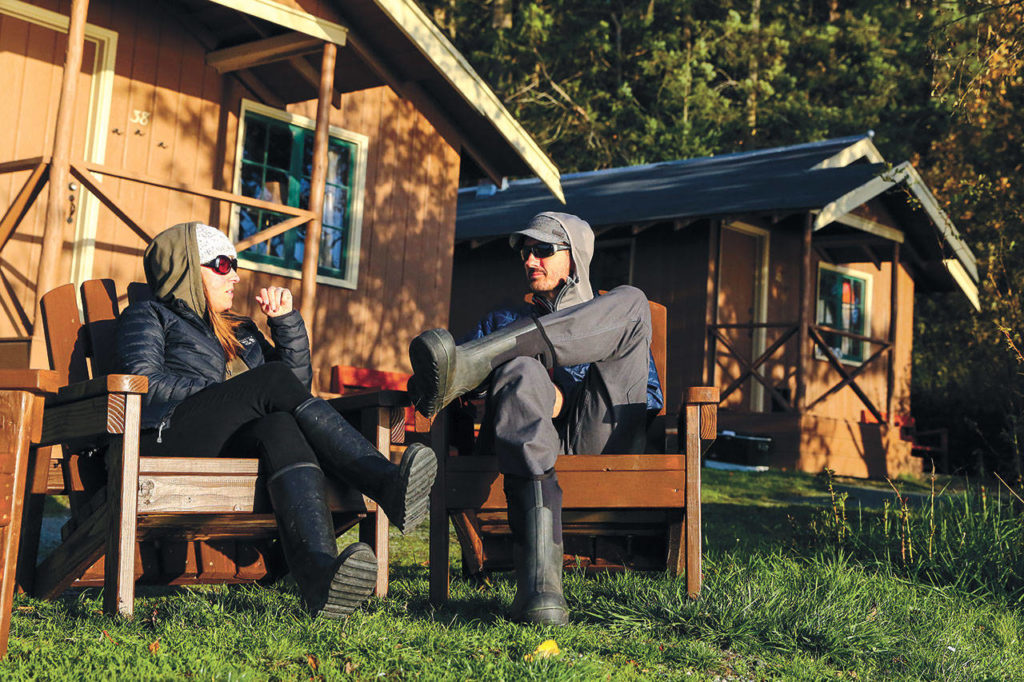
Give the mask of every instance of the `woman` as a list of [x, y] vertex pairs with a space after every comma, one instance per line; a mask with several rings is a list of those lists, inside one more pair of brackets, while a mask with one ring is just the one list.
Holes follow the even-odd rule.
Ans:
[[384, 457], [326, 402], [309, 394], [312, 374], [308, 336], [287, 288], [263, 288], [256, 299], [267, 319], [273, 344], [268, 343], [251, 319], [229, 314], [238, 278], [236, 252], [228, 237], [213, 227], [195, 222], [173, 226], [158, 235], [144, 252], [145, 274], [155, 299], [130, 305], [119, 318], [117, 343], [122, 372], [149, 377], [149, 390], [143, 401], [140, 453], [151, 456], [258, 456], [267, 474], [267, 490], [277, 518], [284, 554], [309, 612], [343, 619], [370, 596], [376, 579], [376, 560], [369, 545], [354, 543], [339, 555], [326, 498], [324, 472], [374, 499], [404, 534], [424, 519], [437, 464], [433, 451], [417, 443], [406, 448], [400, 468]]

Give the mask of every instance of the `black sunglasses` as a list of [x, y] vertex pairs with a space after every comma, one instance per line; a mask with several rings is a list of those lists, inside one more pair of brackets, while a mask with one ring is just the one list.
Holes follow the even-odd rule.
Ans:
[[237, 258], [232, 258], [225, 255], [219, 255], [212, 260], [202, 265], [209, 268], [220, 275], [226, 275], [233, 270], [237, 270], [238, 261]]
[[570, 249], [570, 245], [541, 242], [531, 245], [525, 245], [519, 248], [520, 254], [524, 262], [528, 259], [531, 254], [539, 259], [549, 258], [557, 252]]

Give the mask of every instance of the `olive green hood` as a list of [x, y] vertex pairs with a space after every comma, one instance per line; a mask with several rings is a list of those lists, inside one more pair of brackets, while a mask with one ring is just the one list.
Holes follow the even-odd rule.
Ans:
[[146, 249], [144, 255], [144, 269], [147, 282], [155, 298], [166, 304], [170, 304], [176, 299], [181, 301], [201, 318], [205, 318], [207, 310], [199, 258], [199, 250], [196, 234], [199, 221], [178, 224], [166, 229], [156, 236]]

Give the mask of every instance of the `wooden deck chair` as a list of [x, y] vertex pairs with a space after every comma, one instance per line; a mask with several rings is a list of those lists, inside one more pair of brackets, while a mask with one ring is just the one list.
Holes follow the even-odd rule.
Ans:
[[[90, 280], [81, 286], [85, 322], [81, 322], [75, 289], [70, 283], [48, 292], [41, 303], [51, 366], [61, 374], [63, 387], [46, 400], [39, 452], [31, 466], [18, 581], [35, 596], [53, 598], [70, 586], [104, 585], [104, 611], [132, 616], [135, 582], [162, 584], [240, 583], [272, 580], [287, 570], [276, 544], [276, 523], [265, 492], [258, 459], [167, 457], [138, 457], [140, 404], [148, 383], [145, 377], [115, 374], [114, 335], [118, 304], [112, 280]], [[388, 583], [387, 520], [372, 501], [350, 490], [329, 484], [329, 499], [338, 535], [359, 522], [361, 539], [375, 548], [378, 560], [377, 595], [386, 594]], [[403, 393], [384, 391], [331, 402], [341, 413], [359, 415], [364, 431], [382, 452], [389, 452], [390, 412], [404, 409]], [[68, 493], [72, 516], [62, 531], [62, 543], [36, 567], [43, 495]]]
[[[718, 391], [713, 387], [688, 388], [683, 394], [681, 453], [617, 455], [613, 454], [560, 456], [555, 467], [563, 494], [563, 538], [567, 565], [582, 565], [591, 570], [634, 568], [639, 569], [666, 569], [677, 575], [685, 573], [688, 593], [695, 598], [701, 589], [700, 459], [702, 441], [708, 443], [715, 438]], [[511, 540], [501, 473], [495, 456], [439, 456], [438, 478], [432, 493], [430, 544], [430, 599], [435, 604], [445, 601], [449, 595], [448, 520], [450, 516], [462, 549], [464, 573], [512, 569]], [[652, 352], [663, 391], [666, 396], [666, 308], [652, 301]], [[437, 453], [449, 453], [450, 419], [445, 418], [447, 410], [434, 420], [432, 433]], [[659, 417], [665, 419], [664, 407]]]

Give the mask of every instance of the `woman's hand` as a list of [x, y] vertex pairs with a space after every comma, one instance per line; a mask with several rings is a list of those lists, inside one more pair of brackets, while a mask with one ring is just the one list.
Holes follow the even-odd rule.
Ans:
[[281, 287], [269, 287], [267, 288], [262, 288], [260, 292], [256, 297], [256, 301], [260, 306], [263, 313], [270, 317], [278, 317], [290, 313], [293, 309], [293, 302], [292, 295], [289, 289]]

